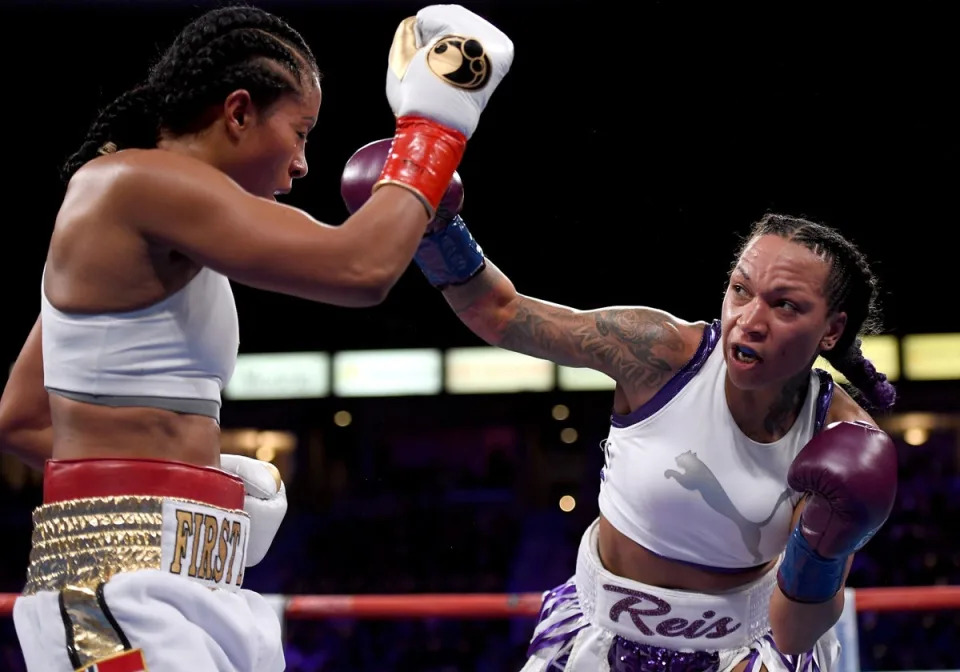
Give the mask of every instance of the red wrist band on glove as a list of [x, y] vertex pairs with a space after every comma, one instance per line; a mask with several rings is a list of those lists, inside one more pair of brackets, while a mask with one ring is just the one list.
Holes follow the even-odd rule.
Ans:
[[374, 186], [373, 192], [385, 184], [394, 184], [411, 190], [422, 200], [431, 219], [435, 216], [436, 210], [450, 183], [464, 153], [466, 144], [466, 135], [425, 118], [409, 116], [397, 119], [396, 132], [381, 174]]

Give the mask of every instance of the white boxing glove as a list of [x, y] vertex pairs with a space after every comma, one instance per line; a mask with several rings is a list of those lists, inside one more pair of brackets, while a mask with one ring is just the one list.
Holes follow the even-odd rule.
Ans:
[[250, 518], [250, 532], [246, 555], [245, 566], [250, 567], [259, 563], [265, 556], [278, 530], [287, 510], [287, 501], [285, 487], [278, 469], [272, 463], [235, 454], [221, 454], [221, 469], [240, 477], [244, 483], [245, 492], [244, 507]]
[[414, 193], [425, 206], [428, 221], [432, 220], [464, 153], [467, 141], [475, 131], [481, 114], [494, 90], [509, 70], [513, 60], [514, 48], [510, 39], [493, 25], [459, 5], [433, 5], [425, 8], [399, 25], [390, 50], [386, 80], [387, 96], [397, 121], [395, 134], [380, 176], [373, 187], [373, 192], [388, 184], [403, 187]]
[[497, 86], [510, 69], [514, 56], [514, 44], [505, 34], [489, 22], [459, 5], [433, 5], [421, 9], [416, 16], [404, 20], [397, 29], [390, 52], [386, 83], [387, 96], [394, 113], [399, 118], [410, 116], [424, 117], [461, 132], [469, 139], [476, 129], [480, 115]]

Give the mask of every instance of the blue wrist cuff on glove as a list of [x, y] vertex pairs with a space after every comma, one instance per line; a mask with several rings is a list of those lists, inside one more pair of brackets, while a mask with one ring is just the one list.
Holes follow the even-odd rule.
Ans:
[[787, 543], [783, 560], [779, 568], [777, 578], [779, 587], [784, 594], [794, 601], [808, 603], [820, 603], [829, 600], [841, 589], [847, 558], [823, 558], [809, 544], [797, 525]]
[[424, 237], [417, 250], [414, 259], [432, 285], [440, 290], [448, 286], [463, 284], [486, 267], [483, 252], [471, 235], [462, 218], [458, 214], [442, 229]]

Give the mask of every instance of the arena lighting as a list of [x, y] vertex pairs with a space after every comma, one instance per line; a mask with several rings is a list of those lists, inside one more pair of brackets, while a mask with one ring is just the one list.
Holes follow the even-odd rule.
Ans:
[[[560, 366], [548, 361], [489, 346], [446, 349], [400, 349], [335, 352], [263, 353], [239, 354], [234, 375], [224, 392], [225, 399], [248, 400], [315, 398], [331, 396], [348, 397], [453, 394], [486, 394], [555, 391], [612, 391], [616, 384], [609, 376], [591, 369]], [[866, 336], [863, 340], [863, 353], [891, 380], [960, 380], [960, 333], [906, 335], [901, 338], [891, 335]], [[821, 357], [815, 365], [830, 372], [838, 382], [846, 382], [846, 378]]]
[[264, 430], [249, 428], [238, 428], [236, 429], [222, 429], [221, 434], [221, 453], [226, 454], [237, 454], [271, 463], [279, 469], [282, 477], [285, 481], [292, 477], [292, 465], [298, 442], [296, 434], [288, 431]]
[[245, 455], [268, 461], [272, 461], [277, 455], [291, 453], [296, 449], [297, 439], [294, 433], [285, 431], [263, 430], [248, 428], [236, 428], [234, 429], [222, 429], [221, 434], [221, 448], [222, 452]]
[[885, 431], [892, 435], [901, 435], [907, 444], [915, 446], [921, 445], [927, 441], [932, 432], [950, 430], [960, 433], [960, 415], [943, 413], [915, 412], [910, 412], [885, 416], [880, 416], [877, 420], [879, 426]]
[[556, 382], [555, 364], [545, 360], [514, 352], [492, 347], [481, 346], [448, 349], [445, 354], [445, 388], [448, 393], [461, 394], [527, 392], [536, 392], [552, 390]]
[[[877, 369], [885, 374], [890, 381], [897, 381], [900, 377], [900, 347], [897, 337], [890, 335], [878, 335], [864, 337], [861, 348], [865, 357], [871, 361]], [[815, 366], [828, 372], [837, 382], [844, 383], [848, 382], [845, 376], [839, 372], [828, 362], [822, 356], [815, 361]]]
[[443, 387], [442, 372], [443, 365], [441, 351], [433, 349], [399, 349], [391, 350], [340, 351], [333, 354], [333, 392], [340, 397], [364, 397], [426, 395], [435, 395], [441, 393]]
[[293, 353], [239, 354], [232, 378], [224, 390], [224, 397], [228, 399], [249, 400], [315, 398], [328, 396], [330, 389], [330, 354], [323, 352], [301, 352]]
[[919, 446], [923, 444], [928, 440], [929, 436], [928, 430], [922, 427], [909, 427], [904, 432], [904, 441], [910, 445], [915, 446]]
[[616, 382], [604, 373], [592, 369], [558, 366], [557, 379], [559, 389], [567, 391], [614, 390]]
[[905, 377], [914, 380], [954, 380], [960, 378], [960, 334], [952, 333], [942, 333], [938, 334], [915, 334], [904, 336], [902, 344]]

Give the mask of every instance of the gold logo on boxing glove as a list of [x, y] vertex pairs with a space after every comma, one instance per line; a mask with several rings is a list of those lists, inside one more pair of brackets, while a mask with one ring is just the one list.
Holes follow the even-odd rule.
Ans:
[[470, 90], [480, 89], [489, 81], [491, 64], [483, 46], [478, 40], [455, 35], [449, 35], [439, 39], [427, 53], [426, 61], [431, 71], [447, 83], [459, 88]]

